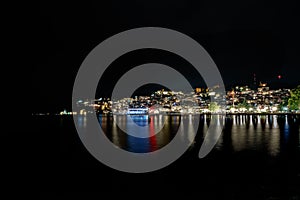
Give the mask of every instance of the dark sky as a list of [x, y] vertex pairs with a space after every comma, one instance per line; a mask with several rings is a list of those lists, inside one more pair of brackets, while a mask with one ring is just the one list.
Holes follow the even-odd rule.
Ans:
[[[223, 78], [225, 85], [229, 88], [236, 84], [252, 84], [252, 74], [255, 73], [258, 80], [265, 81], [272, 87], [293, 87], [300, 83], [299, 73], [300, 33], [298, 29], [299, 23], [299, 10], [295, 1], [283, 1], [279, 2], [246, 0], [242, 1], [219, 1], [211, 0], [203, 1], [199, 0], [195, 1], [164, 0], [157, 1], [98, 1], [64, 2], [44, 1], [40, 2], [36, 36], [39, 44], [37, 49], [38, 59], [32, 70], [32, 87], [38, 101], [32, 112], [59, 111], [65, 108], [70, 109], [73, 83], [77, 72], [83, 60], [92, 49], [105, 39], [122, 31], [137, 27], [152, 26], [170, 28], [181, 32], [191, 37], [197, 41], [206, 49], [217, 65]], [[126, 72], [128, 66], [154, 61], [168, 64], [180, 71], [186, 71], [186, 76], [196, 87], [199, 83], [198, 78], [193, 76], [192, 72], [184, 69], [189, 68], [184, 62], [174, 56], [165, 52], [151, 51], [136, 52], [119, 59], [111, 67], [118, 70], [107, 72], [116, 82], [122, 72]], [[276, 78], [279, 74], [283, 76], [280, 81]], [[104, 91], [104, 94], [109, 94], [109, 91]]]

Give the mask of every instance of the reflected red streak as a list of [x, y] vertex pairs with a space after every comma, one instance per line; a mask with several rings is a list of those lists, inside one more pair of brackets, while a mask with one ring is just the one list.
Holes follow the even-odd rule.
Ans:
[[150, 129], [150, 138], [149, 136], [150, 144], [150, 151], [152, 152], [157, 150], [157, 144], [155, 131], [154, 126], [154, 120], [152, 115], [150, 119], [150, 125], [149, 123]]

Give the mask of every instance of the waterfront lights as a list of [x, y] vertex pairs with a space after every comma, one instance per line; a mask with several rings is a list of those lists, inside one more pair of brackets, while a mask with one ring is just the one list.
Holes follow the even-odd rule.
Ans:
[[237, 109], [233, 107], [231, 109], [230, 107], [230, 112], [233, 113], [237, 111]]

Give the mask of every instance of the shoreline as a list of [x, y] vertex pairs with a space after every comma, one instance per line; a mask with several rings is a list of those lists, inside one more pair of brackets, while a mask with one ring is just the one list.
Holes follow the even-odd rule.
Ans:
[[[291, 115], [300, 116], [300, 113], [171, 113], [165, 114], [167, 113], [151, 114], [116, 114], [111, 113], [107, 114], [95, 114], [98, 116], [131, 116], [145, 116], [143, 115], [154, 116], [162, 115], [171, 116], [181, 116], [198, 115], [230, 115], [228, 116], [233, 115]], [[32, 114], [32, 116], [75, 116], [73, 115], [82, 116], [87, 116], [96, 113], [91, 113], [86, 115], [76, 114], [66, 114], [62, 115], [60, 114], [42, 113], [38, 113], [36, 114]]]

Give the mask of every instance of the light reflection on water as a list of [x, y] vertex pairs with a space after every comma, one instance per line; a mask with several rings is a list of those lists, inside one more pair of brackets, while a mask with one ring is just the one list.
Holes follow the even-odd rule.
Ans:
[[[188, 140], [191, 144], [191, 148], [196, 143], [201, 145], [203, 139], [209, 126], [212, 115], [204, 115], [196, 116], [192, 115], [182, 116], [168, 116], [162, 115], [144, 116], [121, 116], [99, 116], [99, 122], [107, 137], [111, 140], [113, 144], [120, 148], [133, 152], [142, 153], [156, 151], [169, 143], [175, 135], [181, 122], [180, 128], [185, 135], [181, 135], [181, 140]], [[225, 119], [225, 124], [223, 132], [214, 149], [222, 151], [230, 149], [235, 152], [246, 150], [251, 150], [267, 152], [270, 156], [276, 156], [287, 147], [290, 143], [295, 144], [299, 151], [300, 146], [299, 131], [300, 115], [228, 115]], [[114, 121], [126, 126], [128, 132], [133, 126], [127, 118], [131, 117], [134, 123], [140, 126], [147, 126], [146, 133], [148, 138], [139, 138], [128, 135], [121, 130]], [[86, 129], [88, 121], [85, 116], [78, 116], [79, 127]], [[195, 130], [195, 117], [199, 117], [199, 126], [197, 136], [195, 141], [193, 141], [193, 133]], [[156, 127], [163, 124], [164, 125], [161, 131], [156, 134]]]
[[[280, 129], [274, 127], [278, 127], [277, 124], [276, 116], [271, 115], [267, 116], [262, 115], [256, 116], [246, 115], [248, 116], [232, 116], [233, 120], [233, 125], [231, 129], [231, 136], [232, 146], [234, 151], [251, 150], [267, 150], [269, 154], [273, 155], [277, 155], [280, 151]], [[221, 146], [224, 144], [220, 141], [217, 146]], [[273, 122], [275, 117], [275, 123]]]

